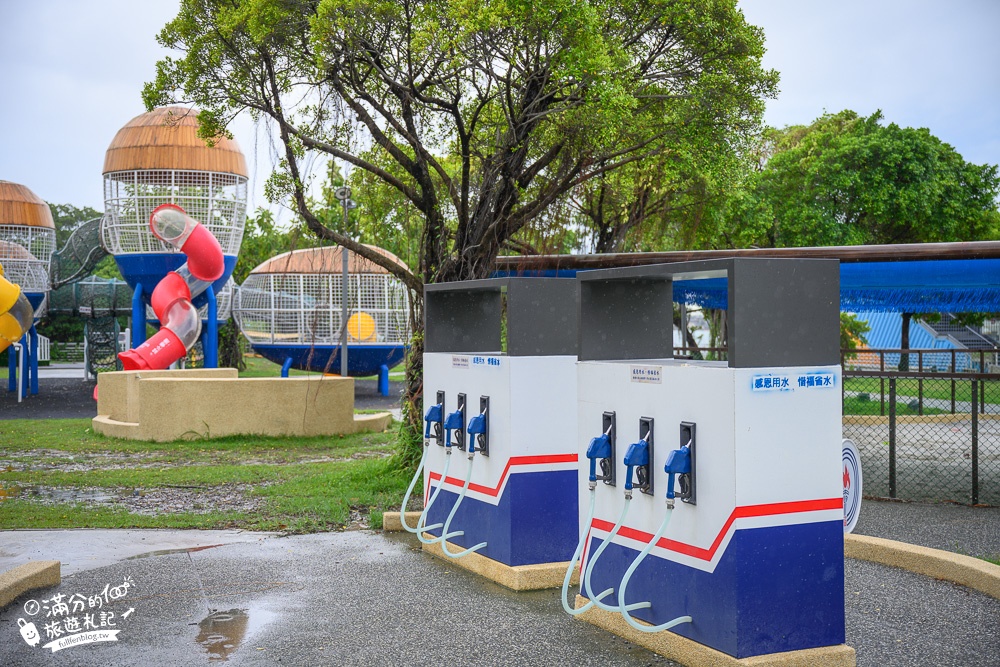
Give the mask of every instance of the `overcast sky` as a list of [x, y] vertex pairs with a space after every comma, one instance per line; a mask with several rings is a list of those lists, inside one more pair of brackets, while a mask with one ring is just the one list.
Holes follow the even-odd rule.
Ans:
[[[749, 21], [764, 28], [767, 50], [765, 65], [781, 72], [780, 98], [769, 102], [766, 119], [773, 126], [808, 123], [821, 114], [851, 108], [865, 116], [881, 108], [887, 121], [905, 126], [924, 127], [956, 148], [970, 162], [1000, 164], [1000, 0], [741, 0], [740, 5]], [[0, 178], [26, 185], [47, 201], [103, 209], [102, 168], [105, 150], [120, 126], [144, 111], [140, 97], [142, 84], [154, 77], [154, 63], [167, 53], [156, 44], [155, 35], [176, 12], [178, 0], [0, 0]], [[267, 205], [260, 190], [271, 168], [272, 150], [265, 132], [256, 132], [247, 119], [232, 129], [247, 156], [253, 182], [250, 208]]]

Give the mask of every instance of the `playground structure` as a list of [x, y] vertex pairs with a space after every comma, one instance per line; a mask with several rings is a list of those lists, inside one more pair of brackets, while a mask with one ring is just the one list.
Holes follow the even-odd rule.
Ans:
[[[409, 338], [409, 311], [407, 290], [404, 284], [384, 268], [353, 253], [349, 255], [348, 315], [345, 328], [342, 298], [342, 247], [321, 247], [291, 251], [274, 257], [254, 268], [238, 291], [233, 309], [234, 318], [255, 352], [285, 368], [326, 372], [339, 372], [342, 335], [346, 327], [348, 355], [348, 374], [352, 376], [373, 375], [402, 361]], [[369, 246], [402, 267], [402, 261], [389, 251]]]
[[224, 272], [222, 252], [217, 240], [201, 223], [189, 217], [181, 207], [171, 204], [163, 204], [155, 209], [150, 216], [150, 228], [154, 235], [187, 255], [188, 259], [178, 270], [169, 272], [155, 287], [150, 298], [151, 306], [162, 327], [158, 333], [137, 347], [118, 354], [125, 370], [160, 370], [165, 369], [187, 354], [199, 337], [201, 330], [201, 318], [191, 302], [210, 287]]
[[22, 333], [23, 365], [19, 369], [15, 355], [9, 353], [8, 390], [16, 390], [20, 370], [20, 395], [38, 394], [38, 336], [34, 323], [45, 311], [45, 303], [49, 288], [48, 266], [55, 244], [55, 226], [48, 205], [26, 186], [0, 180], [0, 263], [4, 268], [6, 279], [17, 286], [33, 310], [31, 325]]
[[0, 265], [0, 352], [19, 342], [33, 324], [34, 309], [19, 286], [5, 279], [2, 265]]
[[212, 147], [197, 136], [197, 112], [183, 107], [165, 107], [138, 116], [130, 121], [118, 132], [107, 150], [103, 172], [104, 180], [105, 214], [100, 226], [101, 244], [114, 256], [120, 271], [132, 290], [132, 347], [137, 348], [145, 342], [145, 324], [154, 288], [164, 277], [180, 268], [186, 257], [150, 231], [150, 216], [161, 204], [173, 204], [182, 208], [217, 240], [223, 255], [223, 271], [210, 287], [192, 299], [193, 306], [203, 309], [204, 326], [200, 335], [207, 367], [218, 366], [218, 327], [221, 321], [216, 294], [224, 288], [235, 266], [244, 229], [247, 192], [247, 171], [244, 157], [235, 141], [221, 136]]

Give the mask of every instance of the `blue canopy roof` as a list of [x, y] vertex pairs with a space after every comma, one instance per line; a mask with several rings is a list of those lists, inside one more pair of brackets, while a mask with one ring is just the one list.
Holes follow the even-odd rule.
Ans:
[[[979, 259], [974, 260], [929, 260], [894, 262], [841, 263], [841, 311], [892, 312], [1000, 312], [1000, 259]], [[674, 301], [693, 303], [706, 307], [723, 309], [727, 307], [726, 280], [721, 278], [698, 281], [679, 281], [674, 286]]]
[[[841, 263], [841, 311], [889, 312], [1000, 312], [1000, 259], [953, 259], [949, 260], [923, 260]], [[722, 309], [727, 308], [727, 282], [724, 278], [674, 282], [674, 301]], [[572, 277], [577, 270], [564, 270], [528, 272], [537, 275]]]

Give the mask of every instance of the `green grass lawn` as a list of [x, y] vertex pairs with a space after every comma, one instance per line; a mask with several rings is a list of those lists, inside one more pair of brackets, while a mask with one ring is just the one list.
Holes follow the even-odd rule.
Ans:
[[[846, 391], [852, 391], [869, 393], [873, 402], [878, 402], [880, 398], [881, 385], [879, 377], [854, 377], [844, 379], [844, 386]], [[925, 379], [923, 383], [923, 394], [924, 398], [951, 400], [951, 380]], [[897, 394], [903, 396], [917, 396], [919, 388], [917, 379], [899, 379], [897, 383]], [[957, 380], [955, 386], [955, 398], [957, 402], [971, 402], [971, 380]], [[1000, 403], [1000, 390], [995, 383], [986, 383], [986, 402]], [[884, 386], [885, 394], [888, 398], [889, 383], [886, 379]]]
[[[246, 370], [240, 372], [239, 377], [244, 378], [277, 377], [281, 376], [281, 366], [261, 357], [245, 355], [244, 360], [246, 364]], [[319, 373], [302, 371], [296, 369], [291, 369], [289, 373], [292, 376], [298, 376], [315, 375]]]
[[[396, 468], [391, 457], [394, 432], [336, 437], [274, 438], [241, 436], [190, 442], [146, 443], [108, 438], [92, 432], [89, 420], [12, 420], [0, 422], [0, 529], [89, 527], [94, 528], [235, 528], [296, 533], [335, 530], [355, 524], [381, 528], [381, 511], [398, 507], [411, 473]], [[115, 497], [115, 502], [41, 500], [53, 488], [58, 496], [101, 493]], [[184, 493], [190, 506], [171, 506], [170, 498]], [[227, 508], [220, 500], [251, 506], [252, 510]], [[146, 508], [142, 503], [155, 497], [161, 499], [162, 512], [156, 503]]]
[[[854, 396], [849, 396], [845, 397], [843, 405], [843, 415], [881, 415], [881, 405], [877, 394], [872, 399], [867, 400]], [[896, 415], [916, 415], [920, 414], [918, 409], [912, 408], [906, 403], [897, 402]], [[930, 408], [925, 405], [923, 411], [924, 415], [944, 414], [949, 411], [934, 408]], [[889, 415], [889, 404], [887, 403], [885, 409], [885, 414]]]

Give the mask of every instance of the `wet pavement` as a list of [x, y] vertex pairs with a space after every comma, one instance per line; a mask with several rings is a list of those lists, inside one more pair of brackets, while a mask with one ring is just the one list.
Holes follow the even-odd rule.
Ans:
[[[206, 665], [225, 660], [234, 665], [406, 665], [454, 663], [472, 665], [670, 665], [675, 664], [563, 613], [555, 590], [517, 594], [420, 552], [418, 543], [408, 535], [356, 531], [287, 537], [226, 531], [77, 531], [20, 531], [0, 533], [0, 570], [21, 559], [59, 557], [66, 565], [60, 587], [27, 594], [0, 613], [0, 665], [29, 667], [55, 664], [87, 666], [152, 664]], [[963, 587], [876, 564], [846, 560], [847, 642], [856, 648], [860, 667], [887, 667], [919, 665], [996, 667], [1000, 662], [1000, 601]], [[21, 641], [16, 619], [27, 618], [30, 599], [43, 603], [57, 594], [101, 597], [106, 588], [124, 595], [101, 602], [119, 641], [64, 648], [57, 656]], [[43, 608], [34, 616], [46, 644]]]
[[1000, 559], [1000, 507], [973, 507], [951, 504], [934, 504], [899, 502], [863, 501], [855, 533], [886, 538], [981, 558]]

